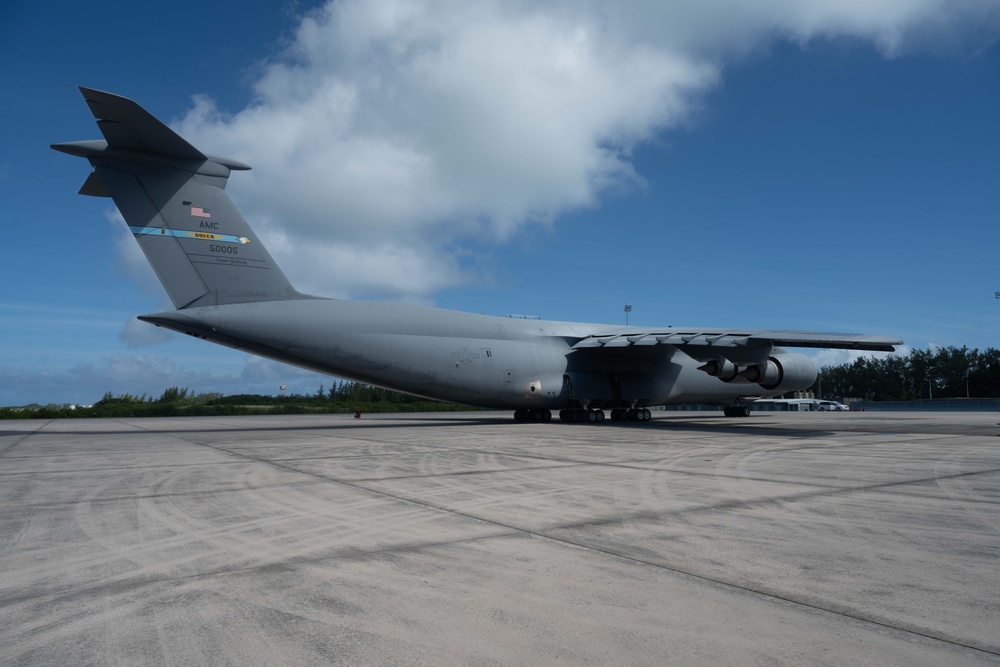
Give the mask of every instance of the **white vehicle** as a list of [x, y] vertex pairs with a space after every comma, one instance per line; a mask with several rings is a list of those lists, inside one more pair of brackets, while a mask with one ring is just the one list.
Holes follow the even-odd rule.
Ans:
[[815, 406], [815, 410], [820, 411], [850, 411], [850, 408], [844, 404], [834, 401], [827, 401], [823, 400], [817, 402]]

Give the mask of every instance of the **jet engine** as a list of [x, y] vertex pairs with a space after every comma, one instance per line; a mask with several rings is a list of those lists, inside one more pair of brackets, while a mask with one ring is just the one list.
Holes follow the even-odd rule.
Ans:
[[764, 364], [751, 364], [739, 373], [739, 376], [768, 390], [783, 393], [807, 389], [815, 382], [817, 375], [817, 370], [813, 361], [803, 355], [781, 351], [770, 356]]

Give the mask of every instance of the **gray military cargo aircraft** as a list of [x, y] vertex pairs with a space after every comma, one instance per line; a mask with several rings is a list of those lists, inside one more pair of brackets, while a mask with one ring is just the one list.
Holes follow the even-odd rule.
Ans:
[[115, 94], [80, 88], [105, 139], [54, 144], [52, 149], [88, 159], [94, 168], [79, 194], [112, 197], [177, 310], [139, 316], [140, 320], [218, 344], [323, 373], [425, 397], [489, 408], [513, 409], [516, 421], [549, 421], [557, 409], [562, 421], [602, 422], [607, 408], [613, 421], [649, 421], [649, 406], [672, 404], [723, 404], [726, 416], [748, 416], [751, 401], [811, 387], [816, 377], [816, 365], [808, 357], [782, 349], [788, 347], [891, 351], [903, 341], [882, 336], [708, 327], [672, 327], [650, 328], [495, 317], [411, 305], [331, 299], [302, 294], [292, 286], [224, 190], [231, 171], [251, 168], [236, 160], [204, 154], [133, 101]]

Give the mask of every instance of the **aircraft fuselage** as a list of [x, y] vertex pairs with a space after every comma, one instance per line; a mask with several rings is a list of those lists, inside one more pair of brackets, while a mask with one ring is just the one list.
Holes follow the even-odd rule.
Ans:
[[[306, 299], [191, 308], [143, 316], [143, 320], [206, 340], [312, 370], [417, 395], [483, 407], [560, 409], [582, 399], [600, 408], [628, 400], [639, 406], [675, 403], [731, 404], [743, 396], [773, 395], [791, 390], [784, 386], [780, 392], [767, 392], [757, 385], [742, 383], [729, 384], [696, 369], [701, 364], [671, 345], [650, 346], [640, 350], [603, 350], [599, 356], [586, 349], [573, 349], [574, 342], [608, 327], [604, 325], [487, 316], [404, 304], [323, 299]], [[573, 378], [587, 383], [587, 388], [574, 387]]]

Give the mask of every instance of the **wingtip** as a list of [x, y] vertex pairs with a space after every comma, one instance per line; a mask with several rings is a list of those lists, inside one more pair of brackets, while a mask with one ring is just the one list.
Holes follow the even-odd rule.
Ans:
[[77, 86], [86, 102], [90, 102], [105, 103], [112, 100], [121, 100], [134, 103], [133, 101], [120, 95], [113, 93], [83, 86]]
[[105, 96], [117, 98], [127, 99], [115, 93], [85, 86], [78, 86], [78, 89], [85, 98], [90, 97], [96, 97]]

